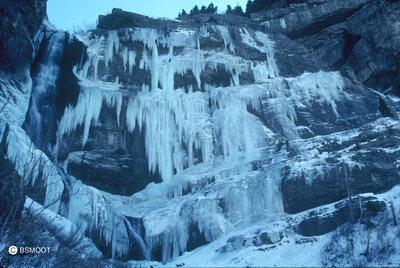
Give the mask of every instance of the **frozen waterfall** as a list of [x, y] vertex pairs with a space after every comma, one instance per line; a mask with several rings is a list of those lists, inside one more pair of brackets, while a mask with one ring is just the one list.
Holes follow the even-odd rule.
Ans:
[[[129, 198], [120, 200], [116, 197], [102, 197], [99, 192], [90, 190], [85, 186], [85, 197], [75, 193], [71, 199], [69, 219], [74, 222], [84, 222], [87, 229], [99, 228], [107, 244], [112, 244], [112, 251], [115, 256], [125, 255], [129, 250], [128, 241], [134, 238], [140, 246], [143, 256], [164, 261], [178, 256], [192, 247], [194, 233], [208, 243], [241, 224], [257, 221], [270, 214], [283, 212], [283, 207], [280, 189], [281, 173], [284, 150], [274, 158], [269, 158], [278, 136], [258, 113], [263, 111], [272, 117], [288, 140], [298, 139], [297, 112], [310, 107], [312, 98], [317, 98], [337, 114], [335, 100], [347, 96], [343, 91], [344, 83], [339, 73], [331, 72], [306, 73], [297, 77], [281, 77], [274, 56], [274, 42], [264, 33], [241, 29], [234, 39], [228, 28], [222, 26], [214, 27], [203, 27], [199, 29], [177, 29], [167, 34], [154, 29], [127, 29], [105, 33], [92, 39], [89, 32], [78, 37], [88, 46], [88, 56], [86, 61], [75, 67], [74, 71], [79, 80], [80, 94], [76, 105], [67, 107], [59, 123], [57, 135], [58, 140], [82, 127], [82, 147], [90, 140], [90, 127], [99, 123], [100, 112], [105, 105], [115, 110], [117, 125], [126, 124], [127, 131], [133, 134], [136, 129], [144, 132], [146, 154], [149, 172], [159, 172], [163, 180], [160, 184], [150, 184], [142, 191]], [[256, 50], [265, 55], [265, 60], [258, 61], [249, 60], [235, 54], [235, 48], [239, 42]], [[204, 81], [204, 74], [224, 69], [230, 77], [230, 85], [226, 87]], [[135, 224], [123, 226], [110, 219], [124, 216], [140, 220], [145, 232], [140, 240], [136, 233]], [[221, 37], [221, 49], [204, 50], [200, 45], [201, 38], [208, 38], [211, 32]], [[129, 83], [129, 79], [119, 79], [124, 76], [132, 77], [139, 72], [146, 73], [148, 79], [142, 84]], [[176, 78], [187, 75], [194, 76], [187, 84], [179, 87]], [[254, 83], [248, 84], [241, 82], [241, 74], [250, 73], [254, 79]], [[95, 221], [84, 221], [85, 216], [91, 218], [91, 212], [95, 215]], [[120, 68], [118, 74], [110, 75], [115, 68]], [[103, 206], [96, 206], [96, 200], [102, 200]], [[137, 41], [141, 44], [140, 48], [133, 49]], [[91, 201], [87, 196], [97, 197]]]
[[49, 133], [43, 133], [43, 131], [50, 131], [55, 127], [51, 125], [55, 116], [55, 109], [54, 105], [57, 91], [57, 87], [56, 83], [59, 75], [61, 58], [63, 53], [64, 45], [66, 34], [62, 32], [56, 32], [51, 34], [47, 42], [44, 54], [44, 58], [37, 68], [37, 73], [34, 77], [31, 98], [30, 107], [25, 124], [25, 128], [31, 137], [35, 145], [40, 149], [45, 149], [42, 147], [49, 143]]

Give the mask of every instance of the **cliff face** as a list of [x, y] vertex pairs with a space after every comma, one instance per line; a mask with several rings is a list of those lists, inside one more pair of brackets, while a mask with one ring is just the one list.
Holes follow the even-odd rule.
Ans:
[[[29, 167], [34, 178], [44, 184], [42, 203], [80, 228], [106, 256], [126, 260], [138, 259], [170, 261], [189, 251], [204, 245], [215, 254], [227, 254], [234, 259], [237, 252], [257, 251], [258, 257], [275, 247], [278, 252], [286, 248], [281, 244], [305, 244], [326, 253], [330, 241], [325, 234], [338, 235], [336, 229], [350, 220], [362, 222], [364, 218], [387, 219], [390, 201], [398, 196], [396, 189], [383, 196], [371, 196], [364, 193], [380, 194], [399, 184], [400, 133], [398, 87], [399, 83], [400, 1], [311, 1], [254, 14], [251, 19], [227, 15], [201, 15], [178, 21], [158, 20], [114, 9], [112, 14], [100, 17], [98, 29], [74, 36], [45, 26], [25, 30], [25, 41], [40, 35], [40, 46], [33, 46], [34, 61], [27, 61], [33, 83], [22, 87], [30, 95], [29, 110], [17, 124], [6, 116], [22, 105], [28, 105], [26, 98], [19, 98], [14, 84], [3, 78], [2, 91], [19, 100], [8, 104], [1, 115], [5, 123], [1, 130], [3, 152], [13, 160], [20, 176], [26, 176], [22, 157], [26, 151], [32, 151], [33, 158], [47, 163], [40, 169]], [[202, 249], [181, 259], [194, 265]], [[8, 57], [15, 57], [17, 48], [3, 57], [4, 62], [13, 62]], [[326, 255], [326, 263], [315, 259], [315, 265], [336, 264]], [[237, 265], [251, 261], [242, 256]], [[354, 203], [341, 200], [352, 195]], [[393, 214], [400, 212], [396, 204]]]
[[0, 69], [4, 71], [9, 71], [15, 73], [28, 66], [29, 66], [33, 59], [35, 50], [34, 43], [34, 39], [37, 32], [42, 23], [46, 13], [46, 0], [36, 0], [32, 1], [4, 1], [0, 2], [0, 18], [1, 24], [0, 26], [2, 30], [0, 34]]

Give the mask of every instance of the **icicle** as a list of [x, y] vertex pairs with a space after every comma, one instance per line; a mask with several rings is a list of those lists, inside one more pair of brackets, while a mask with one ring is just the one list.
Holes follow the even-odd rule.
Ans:
[[120, 44], [119, 40], [118, 33], [117, 31], [111, 31], [109, 32], [107, 48], [105, 56], [105, 63], [106, 67], [107, 67], [109, 63], [113, 61], [113, 57], [114, 53], [118, 53], [120, 48]]
[[68, 208], [67, 218], [78, 226], [79, 226], [82, 232], [89, 232], [93, 230], [99, 231], [100, 235], [100, 239], [104, 241], [106, 245], [111, 247], [111, 253], [113, 258], [124, 256], [129, 252], [129, 231], [125, 224], [126, 218], [116, 211], [116, 209], [110, 205], [109, 201], [96, 189], [83, 184], [81, 181], [74, 181], [70, 194]]
[[[266, 62], [266, 69], [264, 66], [265, 63], [261, 63], [254, 66], [254, 63], [252, 63], [253, 67], [253, 74], [255, 71], [255, 76], [256, 82], [265, 82], [269, 78], [279, 77], [279, 71], [276, 63], [274, 57], [274, 43], [269, 39], [268, 35], [260, 32], [256, 32], [255, 36], [257, 40], [263, 45], [259, 46], [252, 36], [248, 32], [247, 30], [242, 28], [241, 31], [242, 42], [266, 54], [267, 55]], [[256, 71], [254, 68], [257, 68]]]
[[[128, 104], [127, 113], [127, 126], [129, 131], [134, 131], [136, 121], [140, 130], [144, 124], [146, 127], [145, 139], [146, 137], [146, 150], [149, 162], [149, 170], [153, 172], [158, 168], [163, 178], [169, 180], [173, 174], [174, 169], [178, 171], [182, 170], [188, 165], [193, 165], [195, 160], [195, 156], [192, 148], [202, 151], [204, 161], [208, 161], [212, 152], [212, 139], [210, 119], [208, 113], [207, 102], [202, 93], [198, 92], [190, 94], [186, 94], [182, 89], [178, 89], [165, 94], [163, 90], [153, 88], [151, 92], [140, 92], [135, 98], [131, 98]], [[186, 158], [182, 144], [185, 144], [189, 151]]]
[[280, 18], [280, 25], [282, 29], [286, 30], [287, 29], [285, 19], [284, 18]]
[[216, 132], [216, 136], [220, 137], [220, 143], [224, 156], [234, 155], [236, 152], [245, 151], [251, 151], [266, 145], [266, 138], [262, 127], [262, 123], [253, 115], [248, 112], [247, 109], [246, 102], [234, 95], [229, 94], [228, 92], [220, 88], [211, 90], [211, 99], [215, 109], [213, 118], [214, 120], [214, 128]]
[[152, 90], [154, 90], [158, 88], [158, 73], [159, 69], [158, 62], [158, 49], [155, 40], [152, 46], [152, 53], [151, 72], [151, 86]]
[[126, 71], [128, 63], [128, 48], [126, 47], [124, 47], [122, 51], [122, 55], [120, 56], [122, 56], [124, 69]]
[[118, 84], [102, 82], [94, 83], [90, 83], [87, 80], [86, 83], [80, 83], [81, 87], [81, 92], [78, 98], [78, 101], [76, 107], [69, 106], [66, 108], [58, 126], [57, 137], [61, 138], [64, 134], [68, 134], [74, 131], [79, 125], [83, 125], [84, 129], [82, 143], [82, 147], [86, 144], [89, 134], [90, 127], [92, 123], [96, 123], [98, 121], [103, 102], [104, 99], [110, 107], [116, 107], [118, 125], [122, 103], [122, 93], [118, 91], [119, 87]]
[[224, 45], [226, 51], [228, 47], [232, 53], [235, 53], [235, 46], [229, 31], [225, 26], [224, 26], [219, 25], [215, 26], [218, 30], [222, 37], [224, 41]]
[[132, 74], [133, 69], [134, 68], [132, 67], [136, 65], [136, 52], [134, 51], [129, 51], [128, 56], [129, 73]]

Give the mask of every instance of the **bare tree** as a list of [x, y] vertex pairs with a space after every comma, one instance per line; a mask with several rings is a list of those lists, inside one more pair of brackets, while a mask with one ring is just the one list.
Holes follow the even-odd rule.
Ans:
[[[24, 208], [26, 196], [31, 196], [34, 200], [41, 196], [45, 198], [46, 188], [60, 181], [49, 181], [52, 169], [50, 167], [54, 164], [44, 157], [42, 152], [38, 155], [34, 155], [34, 146], [31, 142], [24, 158], [23, 156], [16, 159], [14, 164], [7, 157], [4, 152], [0, 152], [0, 163], [2, 170], [0, 173], [0, 192], [1, 202], [0, 221], [1, 225], [0, 232], [0, 238], [5, 238], [7, 232], [17, 233], [24, 236], [24, 232], [30, 232], [29, 228], [26, 228], [27, 224], [24, 217], [21, 216], [22, 211], [33, 214], [29, 218], [29, 224], [35, 224], [35, 220], [40, 218], [40, 216], [44, 211], [60, 201], [61, 201], [62, 195], [47, 203], [39, 210], [34, 211], [29, 207]], [[15, 170], [15, 166], [22, 167], [21, 177]], [[8, 238], [8, 243], [13, 244], [13, 236]]]

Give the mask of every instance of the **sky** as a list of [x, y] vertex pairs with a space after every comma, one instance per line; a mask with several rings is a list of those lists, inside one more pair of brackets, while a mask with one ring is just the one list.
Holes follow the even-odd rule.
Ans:
[[239, 4], [244, 10], [247, 0], [48, 0], [47, 5], [47, 11], [50, 22], [58, 28], [64, 30], [73, 30], [74, 28], [85, 28], [90, 25], [94, 25], [99, 15], [109, 14], [114, 7], [152, 17], [175, 18], [182, 9], [189, 11], [197, 4], [199, 7], [203, 5], [208, 6], [209, 3], [213, 2], [215, 6], [218, 6], [218, 12], [225, 11], [227, 5], [235, 6]]

